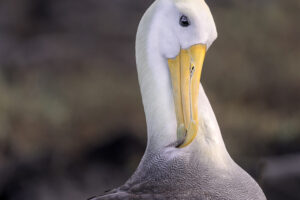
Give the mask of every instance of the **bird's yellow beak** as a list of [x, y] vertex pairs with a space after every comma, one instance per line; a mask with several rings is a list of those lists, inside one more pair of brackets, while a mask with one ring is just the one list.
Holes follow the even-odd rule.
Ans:
[[195, 138], [197, 134], [199, 128], [198, 109], [198, 102], [200, 79], [204, 60], [206, 52], [206, 45], [198, 44], [193, 46], [188, 49], [181, 49], [180, 53], [176, 58], [170, 59], [168, 61], [169, 68], [172, 81], [173, 93], [177, 122], [177, 134], [178, 140], [183, 140], [184, 142], [178, 147], [182, 148], [188, 146]]

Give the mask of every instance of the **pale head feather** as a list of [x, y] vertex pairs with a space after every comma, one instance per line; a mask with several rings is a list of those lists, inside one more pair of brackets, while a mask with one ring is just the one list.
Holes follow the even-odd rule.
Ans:
[[[167, 63], [167, 59], [175, 57], [179, 52], [181, 48], [187, 48], [198, 43], [206, 44], [208, 49], [217, 36], [215, 24], [209, 8], [203, 0], [156, 0], [151, 7], [147, 10], [140, 23], [137, 35], [136, 46], [136, 57], [139, 82], [141, 90], [147, 124], [148, 140], [147, 151], [157, 151], [169, 145], [177, 140], [176, 131], [177, 126], [171, 82]], [[186, 150], [187, 152], [191, 148], [201, 145], [202, 150], [202, 155], [216, 154], [210, 158], [222, 157], [224, 153], [227, 154], [214, 113], [202, 87], [200, 87], [199, 101], [199, 113], [204, 120], [204, 128], [202, 133], [198, 134], [194, 142]], [[179, 20], [181, 15], [185, 15], [191, 20], [191, 26], [188, 28], [180, 27]], [[222, 155], [217, 156], [220, 151]]]

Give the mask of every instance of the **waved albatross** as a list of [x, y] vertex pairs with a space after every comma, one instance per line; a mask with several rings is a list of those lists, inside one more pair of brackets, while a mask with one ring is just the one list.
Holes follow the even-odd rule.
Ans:
[[168, 199], [193, 200], [265, 200], [265, 196], [258, 184], [242, 169], [232, 160], [225, 147], [216, 118], [200, 82], [202, 67], [206, 52], [217, 37], [217, 33], [214, 21], [210, 11], [204, 0], [156, 0], [143, 16], [138, 29], [136, 41], [136, 58], [139, 82], [146, 117], [148, 138], [146, 151], [136, 171], [124, 185], [100, 197], [95, 197], [91, 200], [116, 200], [155, 199], [159, 200]]

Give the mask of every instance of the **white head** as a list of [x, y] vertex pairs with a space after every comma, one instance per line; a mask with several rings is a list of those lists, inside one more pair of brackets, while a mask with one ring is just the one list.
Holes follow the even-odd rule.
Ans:
[[[185, 145], [186, 146], [193, 141], [198, 133], [209, 132], [219, 132], [218, 126], [213, 113], [207, 100], [202, 87], [199, 87], [201, 71], [205, 53], [217, 37], [217, 33], [214, 21], [210, 11], [204, 0], [156, 0], [153, 4], [147, 11], [141, 20], [137, 35], [136, 46], [137, 68], [147, 123], [148, 131], [148, 148], [155, 149], [160, 149], [183, 137], [189, 138]], [[216, 141], [220, 140], [218, 135]]]
[[[217, 33], [215, 24], [211, 13], [209, 8], [204, 0], [157, 0], [154, 6], [155, 8], [149, 8], [154, 9], [154, 13], [152, 13], [153, 21], [152, 20], [153, 31], [156, 32], [153, 36], [159, 44], [159, 50], [162, 55], [168, 58], [172, 58], [177, 56], [181, 48], [185, 49], [190, 47], [196, 44], [206, 44], [208, 49], [217, 37]], [[188, 20], [189, 25], [187, 26], [181, 23], [181, 20], [185, 21]]]

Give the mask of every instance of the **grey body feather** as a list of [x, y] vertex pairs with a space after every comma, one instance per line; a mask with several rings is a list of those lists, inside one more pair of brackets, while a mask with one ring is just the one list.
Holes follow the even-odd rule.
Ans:
[[[192, 45], [202, 43], [209, 47], [217, 36], [213, 19], [209, 10], [204, 1], [192, 0], [187, 1], [156, 0], [143, 17], [140, 24], [137, 36], [136, 48], [137, 66], [148, 131], [148, 142], [145, 154], [138, 168], [131, 178], [122, 186], [100, 197], [91, 198], [92, 200], [163, 200], [265, 200], [266, 197], [256, 182], [232, 160], [225, 147], [217, 121], [202, 86], [200, 86], [199, 97], [199, 116], [201, 120], [201, 129], [192, 143], [184, 148], [177, 148], [178, 143], [173, 143], [177, 138], [176, 134], [177, 126], [170, 78], [167, 63], [164, 56], [173, 53], [178, 54], [177, 46], [169, 45], [165, 48], [159, 49], [165, 42], [172, 41], [171, 44], [179, 44], [178, 37], [172, 33], [178, 22], [176, 17], [179, 11], [174, 4], [178, 3], [182, 6], [185, 1], [187, 7], [196, 9], [187, 9], [191, 12], [195, 10], [195, 13], [187, 13], [195, 17], [201, 14], [199, 19], [194, 18], [194, 23], [198, 22], [200, 27], [190, 32], [182, 31], [191, 34], [184, 43]], [[171, 15], [177, 23], [173, 26], [173, 19]], [[160, 51], [166, 50], [165, 55]]]
[[190, 155], [178, 153], [179, 149], [174, 146], [169, 146], [159, 153], [154, 154], [148, 153], [143, 159], [139, 167], [133, 176], [122, 186], [101, 197], [92, 198], [92, 200], [134, 200], [139, 199], [146, 200], [150, 199], [157, 200], [205, 200], [265, 200], [266, 198], [264, 194], [256, 182], [242, 169], [230, 159], [228, 161], [228, 167], [224, 169], [208, 164], [204, 161], [194, 152], [189, 154]]

